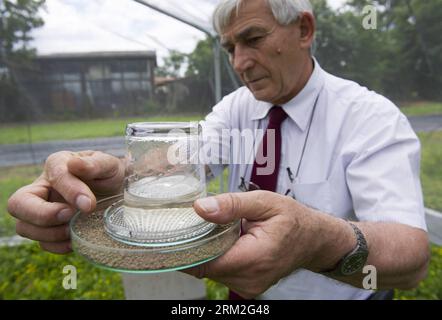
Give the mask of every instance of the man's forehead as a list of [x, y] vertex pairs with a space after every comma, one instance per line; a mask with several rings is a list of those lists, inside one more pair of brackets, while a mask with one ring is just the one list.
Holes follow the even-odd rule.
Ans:
[[250, 0], [248, 1], [243, 1], [238, 9], [239, 10], [233, 10], [229, 21], [224, 30], [222, 30], [221, 38], [234, 38], [251, 29], [254, 31], [266, 30], [270, 28], [276, 21], [270, 8], [265, 0]]

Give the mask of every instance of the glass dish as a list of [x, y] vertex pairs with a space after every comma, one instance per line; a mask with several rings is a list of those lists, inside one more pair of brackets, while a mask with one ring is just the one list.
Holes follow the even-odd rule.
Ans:
[[138, 245], [132, 245], [118, 241], [109, 235], [105, 230], [104, 213], [110, 207], [123, 199], [123, 194], [98, 201], [96, 210], [91, 214], [77, 213], [70, 222], [71, 238], [73, 250], [95, 265], [113, 271], [139, 273], [155, 273], [185, 269], [207, 262], [221, 255], [231, 247], [237, 240], [240, 234], [240, 220], [236, 221], [227, 225], [215, 225], [214, 229], [202, 237], [190, 242], [175, 245], [142, 247]]

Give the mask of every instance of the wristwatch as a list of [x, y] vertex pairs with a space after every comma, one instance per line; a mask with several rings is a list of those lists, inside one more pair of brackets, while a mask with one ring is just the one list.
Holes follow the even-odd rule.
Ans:
[[359, 228], [354, 224], [349, 222], [355, 233], [357, 239], [357, 243], [354, 249], [349, 253], [342, 258], [338, 263], [335, 269], [323, 273], [324, 275], [339, 276], [349, 276], [354, 274], [362, 270], [366, 263], [368, 258], [369, 252], [367, 243], [365, 238], [363, 234]]

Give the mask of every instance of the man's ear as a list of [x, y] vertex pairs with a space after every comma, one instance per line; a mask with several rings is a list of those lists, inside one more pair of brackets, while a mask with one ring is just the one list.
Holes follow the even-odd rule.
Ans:
[[304, 12], [300, 18], [299, 22], [300, 30], [300, 38], [301, 46], [304, 48], [311, 48], [313, 42], [316, 29], [316, 22], [314, 17], [313, 14], [312, 14], [308, 12]]

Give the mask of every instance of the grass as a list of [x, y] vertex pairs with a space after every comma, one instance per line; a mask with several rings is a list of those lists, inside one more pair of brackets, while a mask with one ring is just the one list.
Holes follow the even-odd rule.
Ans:
[[418, 135], [421, 141], [422, 145], [421, 174], [421, 180], [423, 188], [425, 206], [442, 212], [442, 131], [437, 132], [419, 133]]
[[[40, 250], [36, 243], [19, 247], [9, 248], [0, 248], [0, 280], [0, 299], [120, 299], [124, 298], [120, 275], [94, 267], [75, 255], [59, 256], [46, 253]], [[423, 146], [421, 175], [425, 201], [425, 206], [442, 211], [442, 132], [432, 132], [419, 134]], [[14, 233], [14, 221], [6, 212], [6, 200], [17, 188], [30, 182], [37, 176], [41, 169], [40, 167], [17, 167], [6, 169], [0, 169], [0, 236], [10, 235]], [[432, 256], [428, 278], [421, 283], [417, 289], [405, 291], [396, 290], [397, 299], [442, 299], [442, 247], [432, 246]], [[63, 277], [62, 268], [68, 264], [77, 266], [79, 280], [78, 290], [68, 291], [64, 290], [61, 285]], [[207, 289], [207, 298], [212, 299], [225, 299], [227, 295], [227, 287], [206, 279]], [[208, 188], [209, 192], [219, 192], [219, 179], [211, 182]]]
[[[67, 255], [55, 255], [42, 251], [37, 244], [33, 243], [7, 249], [7, 247], [0, 248], [0, 255], [2, 262], [0, 266], [0, 299], [36, 299], [40, 300], [53, 299], [124, 299], [124, 293], [120, 274], [96, 268], [81, 258], [73, 254]], [[68, 275], [63, 272], [63, 268], [68, 265], [75, 266], [77, 273], [77, 289], [73, 290], [66, 290], [63, 286], [63, 279]]]
[[4, 168], [0, 168], [0, 237], [11, 236], [15, 234], [15, 220], [11, 216], [7, 214], [7, 200], [11, 194], [24, 185], [31, 183], [38, 175], [42, 168], [37, 166], [23, 166], [25, 167]]
[[[146, 121], [189, 121], [200, 120], [204, 118], [200, 115], [182, 115], [180, 116], [146, 117], [111, 119], [82, 120], [36, 124], [32, 124], [29, 128], [24, 124], [3, 124], [0, 133], [0, 145], [6, 144], [29, 143], [29, 133], [33, 142], [39, 142], [55, 140], [66, 140], [92, 138], [119, 136], [123, 134], [127, 123]], [[401, 106], [402, 112], [408, 116], [438, 115], [442, 115], [442, 103], [436, 102], [418, 102], [416, 103], [406, 103]]]
[[[151, 122], [172, 121], [193, 121], [202, 119], [202, 116], [178, 116], [156, 117], [123, 118], [115, 119], [80, 120], [76, 121], [58, 122], [43, 124], [32, 124], [29, 131], [34, 143], [39, 142], [55, 140], [68, 140], [92, 138], [120, 136], [124, 135], [125, 128], [127, 123], [151, 121]], [[5, 144], [29, 143], [28, 127], [24, 124], [17, 125], [13, 124], [3, 125], [0, 131], [0, 145]]]
[[404, 104], [401, 108], [401, 110], [405, 115], [410, 116], [416, 116], [437, 115], [442, 115], [442, 103], [434, 102], [421, 102], [417, 103], [412, 103]]
[[419, 284], [419, 285], [416, 289], [404, 291], [405, 290], [395, 290], [395, 298], [399, 300], [441, 300], [442, 298], [442, 247], [433, 245], [431, 247], [431, 260], [427, 278]]

